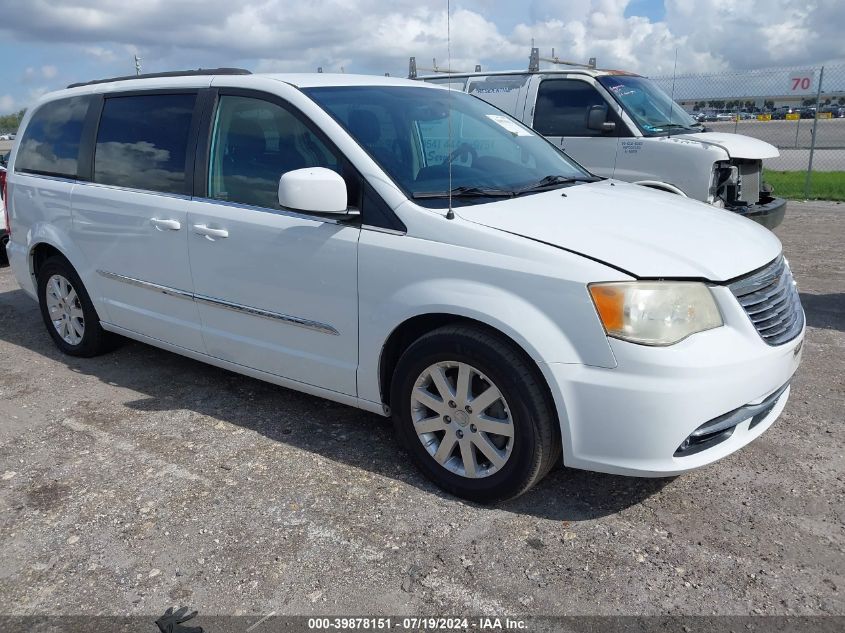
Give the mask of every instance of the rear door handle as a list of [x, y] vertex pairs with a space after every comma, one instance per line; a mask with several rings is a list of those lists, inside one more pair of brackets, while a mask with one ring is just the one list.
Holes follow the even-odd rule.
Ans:
[[181, 224], [178, 220], [152, 218], [151, 223], [156, 229], [161, 230], [181, 230]]
[[229, 235], [228, 230], [224, 229], [218, 229], [209, 227], [203, 224], [195, 224], [193, 227], [195, 233], [206, 237], [210, 239], [217, 238], [227, 238]]

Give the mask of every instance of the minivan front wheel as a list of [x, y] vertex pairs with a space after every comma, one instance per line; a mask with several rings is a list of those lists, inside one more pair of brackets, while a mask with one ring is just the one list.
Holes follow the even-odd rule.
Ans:
[[445, 326], [425, 335], [409, 346], [398, 363], [394, 377], [391, 398], [397, 435], [417, 466], [433, 481], [451, 493], [477, 502], [494, 502], [518, 496], [539, 481], [560, 458], [560, 446], [556, 417], [537, 373], [528, 360], [513, 344], [483, 329], [469, 326]]
[[86, 357], [96, 356], [113, 348], [114, 337], [100, 327], [99, 318], [87, 292], [73, 267], [63, 257], [55, 256], [48, 259], [38, 270], [38, 298], [43, 319], [49, 334], [56, 344], [64, 353], [75, 356]]

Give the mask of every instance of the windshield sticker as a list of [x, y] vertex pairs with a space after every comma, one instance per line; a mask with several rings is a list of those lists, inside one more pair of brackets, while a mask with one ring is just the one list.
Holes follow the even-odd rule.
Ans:
[[501, 127], [515, 136], [535, 136], [530, 131], [520, 126], [504, 115], [488, 114], [486, 117], [496, 123]]

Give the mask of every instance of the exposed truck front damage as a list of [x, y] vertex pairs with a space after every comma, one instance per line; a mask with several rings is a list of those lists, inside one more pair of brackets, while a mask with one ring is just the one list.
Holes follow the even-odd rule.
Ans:
[[683, 135], [682, 137], [722, 149], [728, 156], [727, 160], [718, 161], [714, 163], [708, 200], [712, 204], [723, 207], [755, 221], [771, 229], [779, 225], [783, 220], [786, 209], [786, 200], [774, 196], [771, 186], [763, 181], [763, 159], [773, 158], [779, 155], [777, 148], [763, 141], [741, 135], [722, 133], [703, 132]]
[[734, 159], [718, 162], [714, 164], [709, 201], [713, 204], [727, 209], [772, 229], [782, 222], [786, 209], [786, 199], [774, 197], [771, 186], [762, 180], [762, 161], [753, 159]]

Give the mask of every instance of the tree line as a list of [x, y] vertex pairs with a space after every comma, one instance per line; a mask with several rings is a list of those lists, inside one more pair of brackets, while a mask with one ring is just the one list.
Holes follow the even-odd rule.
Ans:
[[[730, 110], [742, 108], [749, 110], [755, 107], [755, 102], [749, 100], [745, 101], [739, 100], [728, 101], [724, 100], [711, 100], [707, 101], [699, 101], [694, 103], [693, 111], [699, 111], [706, 108], [721, 110], [726, 109]], [[845, 97], [833, 98], [828, 97], [822, 100], [822, 106], [833, 105], [845, 105]], [[816, 98], [803, 99], [802, 106], [808, 106], [816, 105]], [[765, 109], [774, 109], [774, 100], [765, 100], [763, 106]]]
[[17, 132], [20, 123], [25, 113], [25, 109], [21, 109], [19, 112], [5, 115], [0, 115], [0, 132], [7, 133], [13, 133]]

